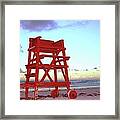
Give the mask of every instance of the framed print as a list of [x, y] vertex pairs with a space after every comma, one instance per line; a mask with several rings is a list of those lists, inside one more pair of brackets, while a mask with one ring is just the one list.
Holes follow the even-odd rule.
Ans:
[[52, 1], [15, 1], [17, 2], [9, 1], [4, 1], [1, 4], [2, 9], [1, 16], [2, 25], [1, 23], [1, 118], [6, 119], [48, 119], [96, 119], [100, 118], [103, 119], [119, 119], [119, 95], [118, 91], [119, 87], [119, 39], [119, 1]]

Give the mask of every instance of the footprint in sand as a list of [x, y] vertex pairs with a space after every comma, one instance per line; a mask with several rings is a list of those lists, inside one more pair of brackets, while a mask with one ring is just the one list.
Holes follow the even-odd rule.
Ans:
[[94, 96], [97, 96], [99, 94], [97, 93], [93, 93]]
[[92, 94], [87, 94], [87, 96], [95, 96]]
[[81, 93], [79, 93], [79, 96], [83, 96], [87, 94], [84, 92]]

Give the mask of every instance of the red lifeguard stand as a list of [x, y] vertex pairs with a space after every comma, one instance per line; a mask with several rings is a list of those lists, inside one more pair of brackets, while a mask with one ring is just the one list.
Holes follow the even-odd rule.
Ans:
[[[67, 59], [68, 61], [70, 57], [66, 56], [65, 50], [67, 49], [64, 46], [64, 40], [60, 40], [56, 42], [49, 40], [42, 39], [41, 36], [39, 36], [35, 38], [29, 38], [28, 58], [28, 63], [26, 66], [27, 72], [26, 77], [26, 81], [25, 83], [21, 83], [21, 87], [25, 89], [25, 99], [29, 99], [29, 88], [34, 88], [34, 99], [37, 99], [38, 97], [38, 89], [39, 87], [44, 88], [54, 87], [55, 89], [51, 91], [51, 96], [54, 98], [59, 96], [59, 88], [62, 87], [66, 87], [67, 89], [67, 94], [70, 99], [75, 99], [77, 96], [77, 92], [74, 90], [70, 90], [70, 83], [68, 75], [68, 70]], [[61, 81], [57, 80], [57, 70], [60, 69], [63, 75], [64, 81]], [[45, 58], [52, 58], [51, 63], [49, 64], [42, 63], [42, 59], [44, 59]], [[39, 77], [39, 70], [42, 69], [44, 70], [44, 74], [40, 80]], [[54, 78], [51, 78], [51, 77], [49, 73], [50, 70], [53, 70], [54, 72]], [[30, 77], [35, 77], [34, 82], [30, 82]], [[47, 82], [45, 81], [46, 75], [49, 79], [49, 82]], [[33, 70], [36, 72], [32, 73], [32, 71]]]

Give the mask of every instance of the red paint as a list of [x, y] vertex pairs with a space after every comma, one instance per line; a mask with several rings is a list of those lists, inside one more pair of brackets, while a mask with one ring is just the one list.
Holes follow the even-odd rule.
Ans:
[[[68, 74], [68, 70], [67, 59], [68, 61], [70, 57], [66, 56], [65, 50], [67, 49], [64, 46], [64, 40], [60, 40], [56, 42], [55, 42], [51, 40], [45, 40], [41, 38], [41, 36], [34, 38], [29, 38], [28, 58], [28, 63], [26, 66], [27, 72], [26, 77], [26, 81], [25, 83], [21, 83], [20, 86], [21, 88], [25, 88], [25, 98], [28, 99], [28, 92], [30, 87], [34, 88], [34, 99], [37, 99], [38, 95], [38, 87], [45, 87], [50, 88], [48, 87], [53, 87], [56, 89], [52, 91], [51, 90], [51, 95], [53, 98], [58, 97], [59, 93], [58, 87], [66, 87], [67, 89], [67, 91], [71, 91], [70, 89], [70, 84]], [[62, 82], [58, 81], [57, 78], [57, 71], [59, 68], [62, 72], [64, 79], [64, 81]], [[73, 92], [67, 92], [71, 94], [68, 95], [70, 99], [75, 99], [77, 94], [76, 91], [72, 91]], [[51, 63], [47, 64], [43, 64], [41, 60], [45, 58], [52, 58], [52, 59]], [[43, 69], [45, 73], [44, 74], [40, 80], [39, 77], [39, 69]], [[54, 72], [54, 79], [52, 79], [49, 73], [50, 70], [53, 70]], [[45, 82], [46, 75], [48, 77], [50, 81], [49, 82]], [[34, 82], [31, 83], [30, 80], [31, 77], [34, 77]], [[32, 73], [33, 68], [35, 71], [35, 73]], [[61, 56], [60, 54], [61, 52]]]
[[68, 93], [68, 98], [71, 99], [75, 99], [77, 96], [77, 92], [74, 90], [69, 90]]

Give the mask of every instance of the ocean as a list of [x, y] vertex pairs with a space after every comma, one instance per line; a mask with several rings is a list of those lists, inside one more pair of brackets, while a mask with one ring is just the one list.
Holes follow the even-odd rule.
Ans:
[[[100, 87], [100, 80], [70, 80], [71, 84], [70, 86], [73, 88], [85, 88], [96, 87]], [[25, 81], [24, 80], [20, 80], [20, 83], [24, 83]], [[33, 82], [32, 80], [31, 82]]]

